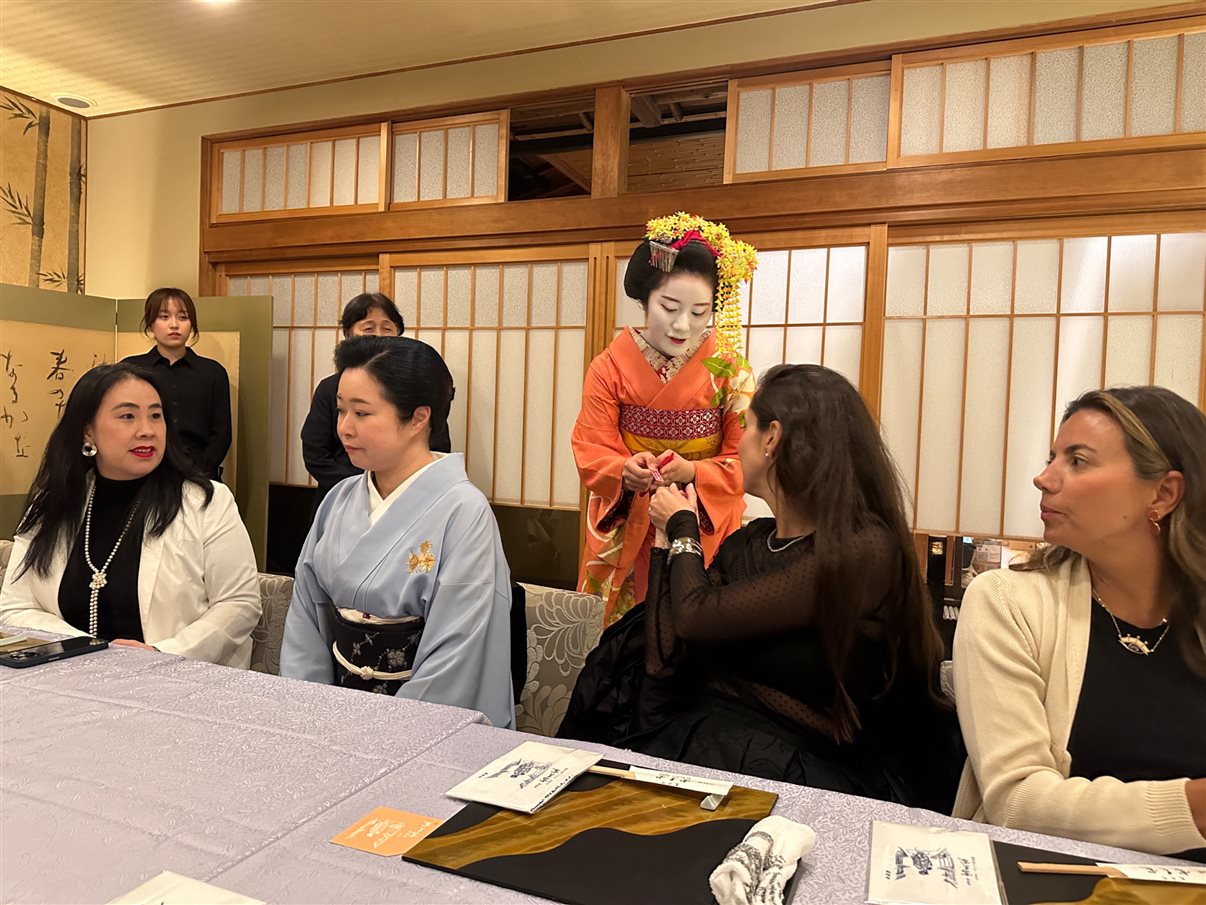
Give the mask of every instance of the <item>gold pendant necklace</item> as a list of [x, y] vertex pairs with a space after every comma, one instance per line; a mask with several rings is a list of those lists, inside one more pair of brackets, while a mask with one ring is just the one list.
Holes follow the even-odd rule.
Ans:
[[1117, 619], [1100, 598], [1094, 589], [1091, 594], [1092, 598], [1110, 617], [1114, 625], [1120, 645], [1129, 652], [1139, 655], [1148, 656], [1154, 653], [1169, 631], [1170, 625], [1167, 619], [1163, 619], [1161, 624], [1165, 627], [1163, 631], [1153, 644], [1149, 645], [1145, 640], [1137, 635], [1128, 633], [1124, 634]]

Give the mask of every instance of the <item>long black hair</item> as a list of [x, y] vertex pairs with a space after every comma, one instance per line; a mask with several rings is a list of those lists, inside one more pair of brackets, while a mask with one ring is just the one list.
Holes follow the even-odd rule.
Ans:
[[645, 239], [635, 250], [629, 260], [624, 279], [625, 293], [644, 308], [650, 296], [664, 285], [673, 274], [691, 274], [704, 278], [713, 289], [712, 305], [715, 309], [715, 295], [718, 283], [717, 274], [717, 259], [703, 242], [692, 240], [679, 250], [671, 271], [667, 272], [653, 265], [651, 261], [650, 240]]
[[153, 537], [161, 535], [180, 512], [184, 482], [190, 482], [202, 489], [207, 507], [213, 495], [213, 483], [199, 474], [184, 454], [172, 425], [168, 402], [152, 373], [143, 367], [123, 362], [97, 366], [83, 374], [70, 393], [61, 418], [49, 437], [37, 474], [31, 487], [17, 533], [30, 535], [30, 544], [20, 573], [31, 567], [43, 578], [49, 573], [52, 558], [59, 545], [69, 546], [83, 516], [88, 478], [95, 468], [95, 459], [82, 455], [85, 430], [94, 422], [104, 397], [113, 387], [127, 380], [142, 380], [156, 391], [162, 403], [166, 434], [166, 443], [162, 460], [150, 474], [141, 492], [145, 523]]
[[453, 380], [445, 362], [434, 348], [420, 341], [406, 337], [378, 336], [360, 336], [346, 339], [335, 350], [335, 363], [339, 372], [352, 368], [360, 368], [367, 372], [380, 387], [383, 395], [394, 408], [403, 422], [409, 421], [418, 407], [427, 406], [430, 410], [429, 430], [434, 435], [445, 428], [454, 394]]
[[883, 692], [887, 691], [901, 672], [923, 679], [932, 702], [944, 705], [938, 677], [942, 646], [914, 550], [897, 469], [859, 392], [838, 372], [816, 365], [780, 365], [769, 370], [763, 377], [750, 406], [763, 430], [772, 420], [780, 422], [782, 435], [769, 467], [784, 499], [816, 519], [815, 545], [817, 564], [817, 628], [836, 687], [831, 707], [839, 741], [851, 741], [860, 725], [858, 710], [844, 685], [855, 643], [859, 607], [841, 604], [863, 583], [863, 569], [853, 542], [856, 532], [874, 526], [886, 531], [898, 547], [899, 567], [894, 596], [884, 613], [884, 636], [890, 665]]

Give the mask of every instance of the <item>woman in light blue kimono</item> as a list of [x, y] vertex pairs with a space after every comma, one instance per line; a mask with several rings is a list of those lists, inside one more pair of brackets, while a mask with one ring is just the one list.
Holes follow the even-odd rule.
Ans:
[[514, 727], [514, 705], [510, 669], [510, 578], [494, 516], [484, 495], [467, 479], [461, 455], [430, 451], [429, 434], [445, 426], [453, 394], [451, 374], [435, 349], [409, 338], [364, 337], [347, 340], [336, 349], [336, 365], [341, 374], [337, 402], [339, 435], [353, 463], [366, 473], [343, 480], [324, 499], [301, 552], [283, 640], [280, 673], [285, 676], [474, 709], [484, 713], [495, 726]]

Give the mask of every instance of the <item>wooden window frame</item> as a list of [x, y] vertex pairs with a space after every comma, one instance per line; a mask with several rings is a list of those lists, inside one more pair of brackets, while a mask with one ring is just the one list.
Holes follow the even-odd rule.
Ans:
[[[425, 209], [499, 203], [507, 201], [507, 187], [510, 110], [503, 109], [489, 112], [392, 123], [389, 127], [386, 186], [382, 209], [392, 211]], [[444, 132], [444, 166], [443, 170], [444, 190], [446, 194], [448, 149], [447, 138], [448, 130], [465, 127], [471, 128], [470, 161], [470, 196], [462, 198], [418, 199], [419, 188], [416, 184], [416, 201], [393, 201], [393, 165], [394, 143], [397, 136], [411, 133]], [[495, 194], [490, 196], [473, 196], [474, 163], [477, 150], [475, 126], [498, 124], [498, 162]], [[416, 159], [416, 180], [421, 182], [421, 149]], [[418, 142], [421, 148], [421, 137]]]

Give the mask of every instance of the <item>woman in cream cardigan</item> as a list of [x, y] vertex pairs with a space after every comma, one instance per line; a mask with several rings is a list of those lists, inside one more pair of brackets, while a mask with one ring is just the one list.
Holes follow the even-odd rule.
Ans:
[[9, 574], [0, 595], [0, 622], [69, 635], [90, 635], [111, 639], [115, 645], [150, 649], [243, 668], [250, 664], [251, 632], [259, 620], [261, 608], [253, 550], [229, 489], [194, 474], [171, 433], [165, 404], [150, 372], [125, 363], [99, 366], [84, 374], [71, 392], [60, 421], [51, 435], [14, 543]]
[[955, 640], [954, 669], [958, 711], [969, 754], [954, 815], [1022, 829], [1161, 854], [1206, 855], [1206, 545], [1206, 417], [1190, 403], [1161, 387], [1135, 387], [1088, 392], [1068, 406], [1046, 468], [1037, 478], [1046, 546], [1021, 567], [982, 574], [966, 590]]

